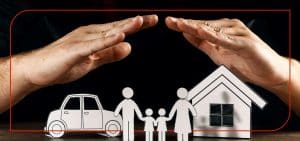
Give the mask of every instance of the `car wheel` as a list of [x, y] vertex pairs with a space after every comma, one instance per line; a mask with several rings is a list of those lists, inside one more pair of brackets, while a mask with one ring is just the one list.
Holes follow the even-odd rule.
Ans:
[[105, 126], [105, 130], [107, 135], [111, 137], [114, 137], [119, 135], [121, 131], [121, 126], [119, 122], [115, 121], [112, 120], [112, 121], [107, 122]]
[[52, 136], [50, 137], [57, 138], [62, 137], [64, 134], [65, 128], [64, 124], [60, 121], [55, 121], [51, 123], [50, 124], [48, 130], [50, 135]]

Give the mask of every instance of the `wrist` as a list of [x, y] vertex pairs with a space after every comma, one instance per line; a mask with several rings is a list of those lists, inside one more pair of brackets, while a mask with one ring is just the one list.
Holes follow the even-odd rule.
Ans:
[[295, 60], [294, 59], [290, 59], [280, 56], [281, 57], [279, 62], [278, 63], [276, 69], [277, 67], [277, 73], [273, 76], [276, 83], [273, 83], [276, 85], [271, 85], [266, 88], [267, 89], [272, 92], [274, 93], [281, 99], [286, 103], [288, 102], [288, 88], [292, 78], [291, 74], [293, 70], [295, 64]]
[[30, 66], [29, 61], [28, 63], [28, 58], [27, 54], [18, 54], [20, 55], [13, 56], [11, 59], [11, 78], [12, 92], [16, 93], [14, 94], [18, 94], [22, 97], [23, 97], [40, 88], [42, 87], [40, 86], [35, 84], [30, 81], [26, 74], [31, 72], [30, 71], [30, 70], [35, 69], [36, 66]]
[[275, 81], [274, 85], [270, 87], [275, 87], [281, 85], [287, 85], [289, 80], [289, 76], [291, 64], [289, 59], [285, 57], [281, 56], [278, 57], [280, 58], [276, 60], [278, 61], [275, 61], [273, 60], [274, 63], [276, 63], [276, 66], [275, 64], [273, 69], [276, 71], [273, 73], [273, 75]]

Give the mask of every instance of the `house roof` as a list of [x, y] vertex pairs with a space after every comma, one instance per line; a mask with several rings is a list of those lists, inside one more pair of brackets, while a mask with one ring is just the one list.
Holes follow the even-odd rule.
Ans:
[[232, 73], [223, 65], [221, 65], [221, 66], [199, 83], [193, 88], [189, 91], [188, 100], [193, 100], [197, 99], [199, 101], [204, 98], [208, 94], [204, 93], [201, 93], [206, 89], [211, 87], [208, 86], [212, 85], [216, 85], [216, 83], [219, 83], [225, 85], [232, 88], [234, 87], [235, 90], [239, 90], [243, 95], [240, 96], [242, 100], [244, 99], [248, 99], [250, 100], [260, 108], [262, 109], [267, 104], [265, 100], [263, 99], [250, 88], [237, 77]]

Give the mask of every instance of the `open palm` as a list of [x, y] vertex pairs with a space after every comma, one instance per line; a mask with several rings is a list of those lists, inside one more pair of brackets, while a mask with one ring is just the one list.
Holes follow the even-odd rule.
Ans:
[[[145, 16], [139, 16], [115, 22], [103, 24], [96, 24], [80, 27], [54, 42], [43, 48], [29, 53], [31, 55], [25, 55], [18, 58], [20, 63], [26, 64], [30, 64], [30, 66], [23, 67], [22, 69], [27, 80], [31, 83], [38, 86], [43, 86], [64, 83], [70, 82], [82, 77], [92, 70], [104, 64], [114, 62], [123, 59], [130, 53], [131, 49], [130, 44], [123, 41], [126, 35], [136, 32], [144, 28], [154, 26], [158, 20], [156, 15], [147, 15]], [[39, 67], [38, 70], [34, 68]]]
[[279, 55], [257, 36], [246, 27], [240, 20], [234, 19], [206, 20], [196, 20], [168, 17], [165, 22], [169, 28], [179, 32], [182, 32], [184, 37], [193, 45], [205, 53], [218, 65], [222, 64], [229, 68], [233, 72], [245, 81], [248, 81], [261, 86], [266, 86], [270, 87], [282, 84], [288, 80], [288, 69], [281, 69], [284, 68], [288, 68], [288, 64], [283, 57]]

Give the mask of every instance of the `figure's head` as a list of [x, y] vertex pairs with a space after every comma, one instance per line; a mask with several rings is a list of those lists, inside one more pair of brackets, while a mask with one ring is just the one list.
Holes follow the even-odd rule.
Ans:
[[164, 108], [160, 108], [158, 111], [158, 113], [160, 116], [164, 116], [166, 114], [166, 110]]
[[180, 88], [177, 90], [177, 94], [178, 98], [183, 99], [187, 98], [188, 95], [188, 91], [184, 88]]
[[149, 108], [147, 108], [145, 112], [145, 113], [147, 116], [151, 116], [153, 114], [153, 110]]
[[123, 97], [129, 99], [130, 97], [131, 99], [134, 93], [132, 89], [133, 88], [127, 87], [125, 87], [122, 91]]

